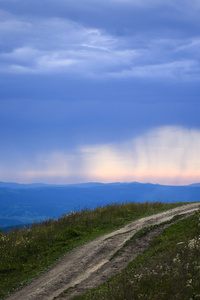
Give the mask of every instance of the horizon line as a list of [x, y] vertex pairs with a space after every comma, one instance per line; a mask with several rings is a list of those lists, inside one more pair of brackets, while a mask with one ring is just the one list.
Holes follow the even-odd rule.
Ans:
[[189, 184], [178, 184], [180, 185], [174, 184], [166, 184], [147, 182], [132, 181], [128, 182], [129, 181], [119, 182], [121, 181], [108, 182], [90, 181], [86, 182], [68, 183], [63, 184], [53, 183], [36, 182], [28, 183], [23, 183], [12, 181], [0, 181], [0, 184], [8, 184], [27, 185], [37, 185], [56, 186], [65, 186], [78, 185], [97, 184], [107, 185], [112, 184], [129, 184], [133, 183], [146, 184], [158, 185], [167, 186], [183, 186], [200, 185], [200, 182], [193, 182]]

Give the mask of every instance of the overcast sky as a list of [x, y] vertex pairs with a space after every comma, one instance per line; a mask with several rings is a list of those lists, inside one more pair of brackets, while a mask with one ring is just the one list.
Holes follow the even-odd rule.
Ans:
[[177, 185], [200, 182], [200, 9], [200, 2], [196, 0], [78, 0], [0, 0], [0, 181], [13, 181], [27, 183], [38, 182], [64, 184], [93, 181], [107, 182], [122, 181], [135, 181]]

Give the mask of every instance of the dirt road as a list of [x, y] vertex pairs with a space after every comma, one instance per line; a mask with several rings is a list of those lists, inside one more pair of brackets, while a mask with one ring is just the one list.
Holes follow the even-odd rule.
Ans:
[[[110, 259], [113, 254], [124, 245], [124, 243], [128, 240], [139, 230], [147, 226], [161, 223], [169, 220], [178, 214], [189, 214], [193, 213], [200, 208], [200, 204], [193, 203], [140, 219], [129, 224], [118, 230], [100, 237], [92, 241], [81, 246], [65, 255], [56, 265], [26, 286], [20, 290], [6, 298], [8, 300], [35, 300], [70, 299], [102, 283], [125, 267], [133, 259], [147, 248], [153, 237], [159, 234], [163, 229], [162, 227], [154, 230], [134, 244], [134, 248], [126, 248], [122, 255], [118, 256], [111, 260]], [[67, 289], [69, 289], [67, 293], [62, 293]]]

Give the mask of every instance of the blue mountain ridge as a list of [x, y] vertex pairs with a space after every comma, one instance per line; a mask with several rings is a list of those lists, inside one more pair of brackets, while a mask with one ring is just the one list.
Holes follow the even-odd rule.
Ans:
[[85, 208], [92, 209], [96, 207], [114, 203], [135, 202], [153, 202], [157, 201], [166, 202], [193, 202], [200, 201], [200, 184], [194, 184], [186, 186], [171, 186], [147, 183], [140, 183], [136, 182], [128, 183], [109, 183], [107, 184], [94, 182], [88, 183], [64, 185], [32, 184], [28, 184], [8, 183], [0, 182], [0, 227], [4, 227], [16, 225], [29, 224], [37, 220], [39, 222], [47, 218], [57, 218], [72, 211], [78, 211]]

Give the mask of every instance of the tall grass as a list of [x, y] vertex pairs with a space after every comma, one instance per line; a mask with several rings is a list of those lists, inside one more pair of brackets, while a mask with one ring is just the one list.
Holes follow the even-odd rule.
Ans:
[[[180, 221], [166, 229], [163, 233], [152, 242], [151, 247], [131, 263], [118, 275], [114, 277], [105, 284], [94, 290], [87, 293], [83, 296], [78, 297], [75, 299], [88, 300], [100, 299], [109, 300], [135, 300], [139, 299], [146, 300], [180, 299], [195, 300], [200, 299], [200, 211], [193, 216], [187, 219]], [[134, 248], [134, 240], [133, 245]]]
[[32, 278], [36, 276], [52, 264], [65, 253], [75, 247], [102, 234], [109, 232], [141, 217], [172, 208], [179, 204], [164, 204], [159, 202], [153, 203], [146, 202], [142, 204], [130, 203], [109, 205], [91, 210], [85, 209], [79, 212], [73, 212], [67, 215], [64, 215], [58, 219], [48, 219], [41, 223], [36, 222], [29, 228], [20, 229], [16, 228], [6, 233], [0, 232], [0, 299], [13, 290], [24, 284]]

